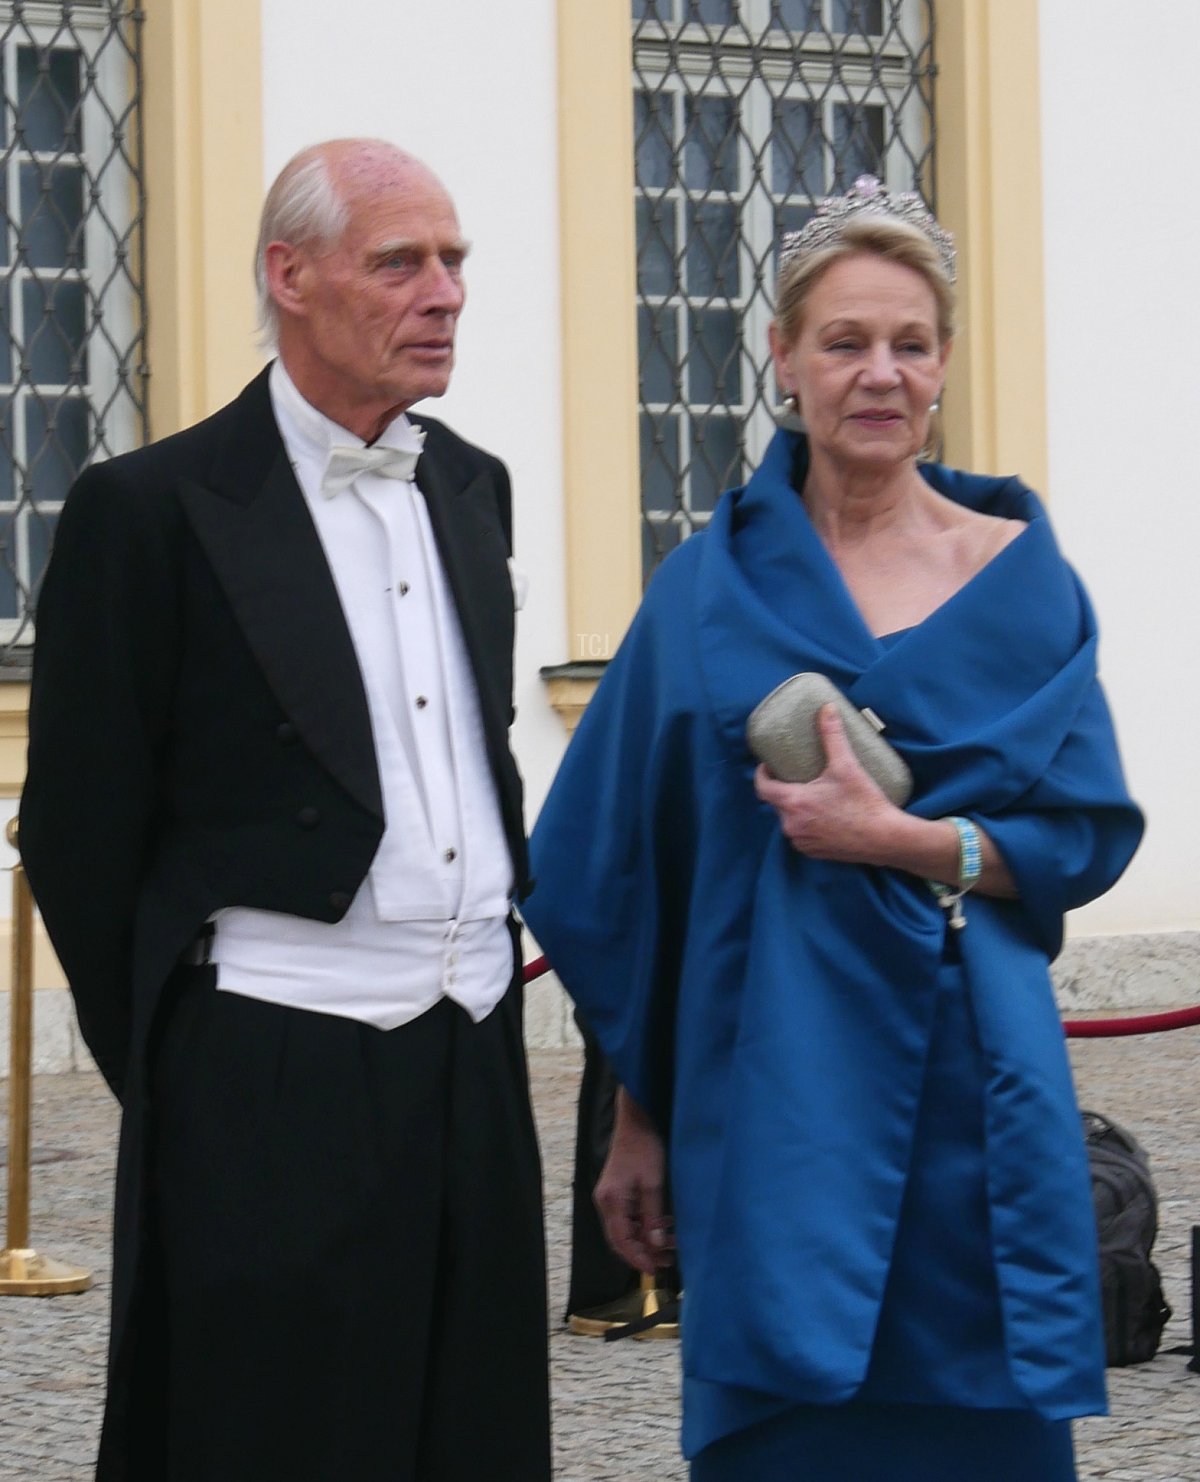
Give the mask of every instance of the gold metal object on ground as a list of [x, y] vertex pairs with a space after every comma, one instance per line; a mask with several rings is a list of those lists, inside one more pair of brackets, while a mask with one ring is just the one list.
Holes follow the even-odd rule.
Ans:
[[[657, 1287], [655, 1277], [651, 1274], [643, 1273], [640, 1280], [640, 1292], [642, 1299], [642, 1316], [649, 1316], [659, 1311], [666, 1302], [675, 1300], [672, 1293]], [[665, 1339], [678, 1338], [680, 1329], [677, 1321], [660, 1323], [639, 1333], [633, 1335], [635, 1339]]]
[[32, 1249], [9, 1248], [0, 1253], [0, 1295], [48, 1296], [82, 1292], [91, 1287], [93, 1280], [89, 1271], [47, 1257]]
[[[571, 1333], [584, 1336], [602, 1336], [607, 1332], [659, 1311], [666, 1302], [675, 1300], [674, 1294], [656, 1286], [654, 1275], [642, 1273], [639, 1289], [611, 1303], [579, 1313], [571, 1313], [568, 1319], [568, 1328]], [[670, 1339], [679, 1337], [679, 1322], [663, 1322], [634, 1335], [634, 1339]]]
[[[0, 1254], [0, 1295], [44, 1296], [84, 1291], [92, 1285], [92, 1275], [85, 1270], [58, 1262], [29, 1247], [30, 1119], [32, 1040], [33, 900], [23, 866], [18, 861], [13, 870], [11, 1010], [6, 1247]], [[17, 847], [17, 819], [7, 824], [6, 837], [11, 846]]]

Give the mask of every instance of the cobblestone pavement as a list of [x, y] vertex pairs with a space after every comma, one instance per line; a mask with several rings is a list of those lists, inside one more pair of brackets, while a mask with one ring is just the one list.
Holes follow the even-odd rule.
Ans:
[[[108, 1285], [109, 1196], [116, 1134], [115, 1110], [99, 1079], [89, 1075], [42, 1076], [35, 1085], [33, 1241], [47, 1254], [89, 1266], [98, 1278], [92, 1291], [81, 1296], [39, 1300], [0, 1298], [0, 1482], [86, 1482], [90, 1477], [101, 1401]], [[1163, 1210], [1159, 1257], [1175, 1318], [1166, 1332], [1164, 1350], [1189, 1341], [1189, 1228], [1200, 1221], [1200, 1030], [1144, 1038], [1077, 1042], [1073, 1045], [1081, 1102], [1126, 1123], [1142, 1139], [1152, 1157]], [[569, 1335], [555, 1325], [552, 1336], [557, 1482], [682, 1482], [687, 1474], [677, 1455], [677, 1350], [671, 1342], [607, 1344]], [[1076, 1428], [1080, 1477], [1111, 1482], [1197, 1482], [1200, 1477], [1200, 1376], [1186, 1373], [1187, 1358], [1162, 1352], [1151, 1364], [1110, 1373], [1111, 1417], [1084, 1421]], [[545, 1159], [552, 1315], [560, 1316], [565, 1296], [572, 1120], [579, 1059], [573, 1051], [534, 1053], [535, 1091]]]

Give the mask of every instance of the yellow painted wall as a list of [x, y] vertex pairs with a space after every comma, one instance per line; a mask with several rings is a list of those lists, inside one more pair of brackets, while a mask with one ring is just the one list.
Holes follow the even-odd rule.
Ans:
[[1039, 491], [1047, 488], [1046, 378], [1040, 108], [1038, 0], [939, 0], [937, 7], [937, 60], [936, 109], [939, 216], [955, 235], [960, 252], [960, 331], [948, 379], [944, 418], [947, 461], [981, 472], [1018, 473]]
[[24, 778], [28, 730], [27, 720], [28, 714], [29, 684], [20, 682], [0, 683], [0, 798], [19, 798]]
[[563, 302], [563, 397], [568, 607], [568, 663], [612, 654], [641, 598], [641, 527], [637, 408], [638, 394], [631, 29], [628, 5], [558, 0], [560, 193]]
[[258, 0], [144, 0], [144, 135], [146, 142], [148, 344], [152, 433], [159, 437], [196, 421], [229, 400], [262, 364], [256, 347], [252, 257], [263, 190], [262, 141], [261, 20]]

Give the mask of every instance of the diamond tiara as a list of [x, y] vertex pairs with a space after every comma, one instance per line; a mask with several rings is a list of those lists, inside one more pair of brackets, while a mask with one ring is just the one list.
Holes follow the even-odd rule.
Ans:
[[938, 253], [942, 268], [949, 282], [956, 280], [956, 257], [953, 236], [939, 225], [916, 192], [906, 192], [894, 195], [874, 176], [863, 175], [857, 178], [848, 194], [822, 200], [817, 204], [816, 213], [801, 230], [785, 234], [781, 243], [779, 265], [781, 269], [795, 258], [808, 255], [825, 247], [837, 239], [847, 221], [857, 215], [869, 213], [896, 218], [918, 229], [931, 241]]

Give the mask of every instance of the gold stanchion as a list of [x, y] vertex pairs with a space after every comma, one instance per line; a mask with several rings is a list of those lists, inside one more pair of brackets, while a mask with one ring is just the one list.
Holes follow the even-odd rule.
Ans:
[[[0, 1254], [0, 1295], [43, 1296], [81, 1292], [93, 1285], [91, 1273], [52, 1259], [29, 1246], [30, 1127], [33, 983], [33, 898], [19, 856], [13, 872], [11, 1015], [6, 1246]], [[18, 848], [16, 818], [7, 825], [6, 836], [11, 847]]]
[[614, 1334], [623, 1338], [626, 1334], [616, 1331], [637, 1324], [640, 1330], [627, 1335], [639, 1339], [670, 1339], [679, 1337], [679, 1322], [671, 1319], [641, 1329], [641, 1321], [650, 1318], [668, 1304], [678, 1302], [677, 1294], [657, 1286], [654, 1274], [642, 1273], [638, 1289], [611, 1303], [579, 1313], [572, 1313], [568, 1319], [568, 1330], [573, 1334], [581, 1336], [607, 1337]]
[[[642, 1273], [640, 1281], [640, 1289], [642, 1300], [642, 1317], [649, 1317], [660, 1311], [667, 1302], [678, 1303], [678, 1297], [672, 1293], [657, 1287], [655, 1278], [652, 1274]], [[664, 1321], [633, 1335], [637, 1339], [673, 1339], [679, 1337], [679, 1321]]]

